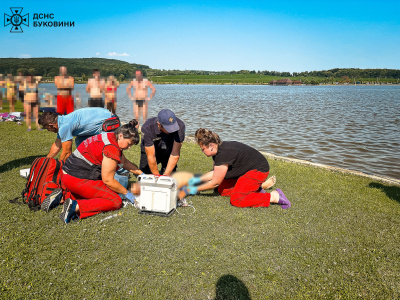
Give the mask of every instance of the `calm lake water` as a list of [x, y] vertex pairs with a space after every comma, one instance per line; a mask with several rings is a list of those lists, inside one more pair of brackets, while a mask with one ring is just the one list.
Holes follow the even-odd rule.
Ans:
[[[187, 135], [192, 136], [199, 127], [209, 128], [219, 134], [223, 140], [236, 140], [252, 146], [259, 150], [287, 157], [311, 161], [317, 163], [400, 179], [400, 86], [240, 86], [187, 85], [155, 85], [157, 91], [155, 97], [149, 102], [149, 117], [156, 116], [159, 110], [166, 108], [173, 110], [177, 116], [185, 122]], [[126, 84], [122, 84], [118, 90], [117, 101], [117, 113], [124, 122], [133, 118], [133, 107], [125, 92]], [[75, 92], [82, 94], [82, 106], [87, 106], [88, 95], [85, 91], [85, 85], [76, 85]], [[55, 84], [41, 84], [41, 91], [56, 93]]]

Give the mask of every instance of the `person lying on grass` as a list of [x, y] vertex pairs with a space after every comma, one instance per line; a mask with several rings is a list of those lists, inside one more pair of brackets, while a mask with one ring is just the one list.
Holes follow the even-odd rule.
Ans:
[[[169, 177], [172, 177], [176, 182], [178, 192], [176, 198], [178, 206], [187, 206], [187, 202], [183, 200], [187, 195], [187, 191], [186, 187], [188, 184], [189, 180], [195, 176], [193, 173], [185, 171], [177, 171], [179, 172], [175, 172]], [[128, 188], [135, 196], [140, 195], [140, 182], [136, 182], [138, 183], [132, 183], [130, 187]], [[133, 201], [132, 204], [137, 204], [136, 201]], [[157, 176], [165, 176], [163, 175], [154, 175]]]
[[190, 179], [186, 188], [186, 193], [193, 195], [199, 193], [197, 192], [218, 188], [218, 193], [222, 196], [229, 196], [231, 205], [239, 207], [267, 207], [272, 203], [279, 204], [284, 209], [290, 208], [291, 204], [280, 189], [268, 193], [263, 190], [273, 186], [277, 180], [273, 177], [267, 180], [269, 172], [269, 165], [267, 160], [260, 152], [253, 148], [240, 142], [230, 141], [222, 141], [218, 135], [210, 130], [199, 128], [195, 134], [195, 138], [203, 153], [208, 157], [212, 157], [214, 162], [214, 166], [213, 170], [201, 176], [197, 176]]
[[[123, 151], [130, 148], [133, 144], [138, 144], [139, 140], [139, 135], [136, 126], [138, 121], [132, 120], [127, 124], [123, 125], [111, 133], [103, 133], [89, 138], [80, 144], [78, 147], [66, 161], [63, 167], [63, 173], [61, 177], [62, 186], [67, 190], [66, 199], [63, 206], [63, 210], [60, 216], [63, 222], [68, 223], [73, 219], [86, 218], [99, 213], [120, 209], [122, 206], [122, 200], [119, 194], [123, 194], [131, 203], [135, 198], [132, 192], [123, 187], [114, 177], [117, 169], [122, 166], [126, 170], [137, 175], [143, 174], [136, 165], [125, 158]], [[49, 205], [53, 206], [55, 204], [51, 203]]]

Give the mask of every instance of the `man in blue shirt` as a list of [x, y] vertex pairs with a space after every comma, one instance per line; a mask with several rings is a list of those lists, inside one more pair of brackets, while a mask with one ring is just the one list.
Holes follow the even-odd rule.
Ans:
[[57, 138], [51, 147], [47, 157], [54, 158], [62, 148], [62, 152], [60, 156], [60, 160], [65, 160], [72, 154], [72, 141], [73, 137], [76, 137], [75, 141], [76, 147], [86, 139], [90, 137], [101, 133], [104, 121], [112, 116], [111, 112], [103, 108], [95, 107], [91, 108], [83, 108], [75, 111], [67, 115], [58, 115], [52, 112], [44, 112], [39, 118], [39, 124], [49, 131], [57, 133]]

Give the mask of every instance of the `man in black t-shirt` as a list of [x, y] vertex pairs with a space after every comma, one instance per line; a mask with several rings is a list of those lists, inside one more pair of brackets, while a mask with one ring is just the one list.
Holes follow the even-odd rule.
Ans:
[[[176, 171], [177, 165], [180, 155], [180, 150], [185, 137], [185, 126], [184, 122], [177, 118], [171, 110], [164, 109], [159, 112], [158, 116], [148, 119], [143, 125], [141, 129], [142, 138], [141, 145], [141, 151], [140, 168], [145, 174], [164, 175], [171, 176], [172, 172]], [[161, 162], [161, 170], [159, 173], [158, 166]]]

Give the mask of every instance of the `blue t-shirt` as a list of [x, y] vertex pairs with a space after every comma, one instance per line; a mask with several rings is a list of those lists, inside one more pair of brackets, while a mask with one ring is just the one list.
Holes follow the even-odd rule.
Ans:
[[102, 125], [105, 120], [111, 117], [111, 112], [106, 109], [97, 107], [91, 108], [85, 108], [79, 109], [67, 115], [58, 115], [58, 131], [57, 138], [64, 142], [70, 140], [75, 136], [91, 136], [99, 134], [102, 132]]

